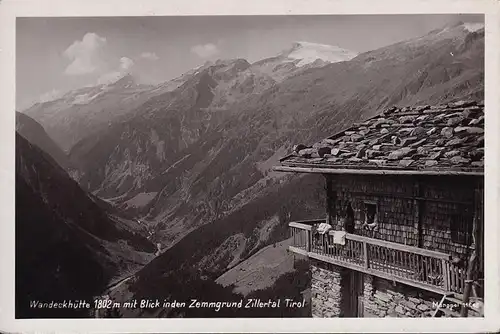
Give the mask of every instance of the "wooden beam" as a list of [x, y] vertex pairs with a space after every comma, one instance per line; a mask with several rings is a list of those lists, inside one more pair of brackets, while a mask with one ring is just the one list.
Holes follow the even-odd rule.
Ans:
[[363, 192], [349, 192], [349, 194], [356, 195], [361, 195], [377, 197], [388, 197], [402, 199], [413, 200], [433, 202], [439, 202], [444, 203], [457, 204], [472, 205], [473, 201], [466, 202], [462, 201], [451, 200], [441, 199], [426, 198], [421, 195], [419, 196], [415, 196], [401, 195], [393, 193], [385, 193], [379, 192], [381, 193]]
[[423, 197], [422, 194], [422, 188], [421, 183], [418, 177], [417, 176], [415, 183], [415, 189], [414, 189], [416, 197], [414, 201], [416, 212], [415, 211], [416, 219], [416, 232], [417, 243], [416, 246], [419, 247], [423, 247], [422, 223], [423, 208], [423, 204], [421, 198]]
[[[370, 244], [401, 251], [408, 252], [425, 256], [441, 259], [449, 260], [452, 256], [449, 254], [443, 253], [422, 248], [387, 241], [363, 236], [360, 235], [347, 233], [345, 238], [348, 240], [358, 241], [357, 242]], [[305, 230], [310, 231], [312, 227], [310, 224], [304, 224], [301, 222], [290, 222], [288, 227], [291, 227]], [[334, 231], [329, 231], [328, 234], [334, 236]], [[323, 221], [319, 220], [319, 222], [325, 222]]]
[[325, 222], [325, 219], [321, 219], [316, 220], [305, 221], [295, 222], [290, 222], [288, 225], [289, 227], [293, 227], [305, 230], [311, 230], [312, 228], [312, 224], [315, 223]]
[[327, 221], [329, 224], [333, 226], [336, 218], [336, 209], [334, 205], [336, 201], [337, 195], [336, 191], [334, 191], [332, 182], [333, 182], [330, 175], [325, 175], [326, 189], [326, 209]]
[[472, 252], [468, 262], [465, 284], [463, 300], [463, 304], [461, 310], [461, 317], [468, 317], [468, 309], [467, 305], [469, 301], [472, 290], [472, 286], [474, 282], [478, 279], [478, 269], [479, 263], [478, 258], [480, 255], [478, 251], [479, 245], [478, 246], [479, 236], [479, 229], [478, 222], [479, 218], [477, 212], [478, 206], [481, 206], [478, 202], [478, 189], [475, 189], [475, 204], [474, 206], [475, 210], [473, 218], [472, 233], [472, 242], [470, 247], [472, 248]]
[[308, 252], [305, 250], [298, 247], [293, 246], [289, 246], [289, 251], [305, 256], [308, 256]]
[[[447, 171], [417, 170], [409, 170], [397, 169], [393, 170], [387, 169], [359, 169], [338, 168], [340, 169], [321, 167], [310, 167], [288, 166], [275, 166], [271, 169], [274, 171], [285, 172], [308, 173], [333, 174], [346, 174], [379, 175], [427, 175], [442, 176], [446, 175], [453, 176], [484, 176], [484, 172], [466, 171], [453, 171], [445, 170]], [[299, 164], [303, 166], [308, 164]]]
[[472, 284], [474, 280], [475, 276], [477, 258], [476, 253], [476, 249], [473, 249], [471, 256], [469, 260], [466, 279], [465, 284], [463, 300], [463, 304], [461, 310], [461, 317], [467, 317], [468, 315], [468, 309], [467, 305], [469, 302], [469, 300], [472, 288]]
[[[346, 234], [346, 239], [361, 242], [366, 242], [366, 243], [383, 247], [397, 250], [407, 252], [440, 259], [444, 259], [449, 260], [452, 256], [449, 254], [429, 250], [412, 246], [396, 243], [383, 240], [366, 237], [354, 234]], [[331, 231], [328, 233], [333, 234]]]
[[444, 288], [447, 291], [451, 290], [450, 289], [450, 280], [449, 276], [450, 274], [450, 266], [449, 262], [444, 259], [443, 258], [441, 264], [443, 276]]
[[367, 242], [363, 242], [363, 248], [364, 260], [364, 264], [365, 268], [369, 268], [369, 254], [367, 244], [368, 246]]
[[342, 267], [361, 272], [389, 280], [390, 281], [394, 281], [415, 287], [425, 290], [440, 294], [447, 293], [443, 289], [433, 286], [401, 277], [392, 275], [388, 273], [381, 272], [371, 268], [365, 268], [361, 266], [350, 263], [344, 262], [330, 257], [310, 252], [305, 255], [311, 258], [332, 264]]
[[484, 183], [482, 179], [478, 181], [476, 187], [475, 196], [474, 215], [477, 219], [477, 233], [476, 240], [478, 245], [477, 246], [479, 267], [479, 271], [484, 274]]

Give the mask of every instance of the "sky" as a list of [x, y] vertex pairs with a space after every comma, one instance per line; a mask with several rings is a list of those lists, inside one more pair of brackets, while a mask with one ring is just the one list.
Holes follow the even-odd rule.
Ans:
[[484, 16], [480, 15], [336, 15], [314, 16], [210, 16], [118, 17], [18, 18], [16, 24], [16, 95], [17, 109], [22, 110], [37, 102], [44, 102], [55, 98], [70, 90], [90, 85], [109, 82], [126, 73], [131, 73], [141, 83], [159, 83], [172, 79], [193, 68], [201, 65], [209, 60], [243, 58], [251, 62], [275, 55], [291, 47], [293, 42], [298, 41], [335, 45], [359, 53], [372, 50], [404, 40], [424, 35], [430, 31], [459, 21], [468, 22], [484, 22]]

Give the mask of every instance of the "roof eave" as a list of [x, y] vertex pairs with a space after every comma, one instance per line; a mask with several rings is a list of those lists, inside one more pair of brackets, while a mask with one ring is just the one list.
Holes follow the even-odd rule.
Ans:
[[318, 167], [302, 166], [298, 164], [296, 165], [279, 165], [272, 168], [273, 171], [282, 172], [307, 173], [326, 174], [347, 174], [370, 175], [431, 175], [442, 176], [446, 175], [459, 176], [484, 176], [484, 171], [465, 171], [443, 170], [420, 170], [398, 169], [382, 169], [384, 168], [377, 169], [355, 168], [338, 168]]

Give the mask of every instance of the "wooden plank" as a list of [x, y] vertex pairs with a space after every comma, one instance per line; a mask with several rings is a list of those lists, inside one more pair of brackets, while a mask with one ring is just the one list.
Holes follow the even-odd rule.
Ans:
[[426, 273], [426, 277], [423, 278], [427, 281], [428, 281], [432, 275], [432, 269], [431, 262], [429, 257], [425, 257], [424, 259], [425, 263], [424, 264], [426, 268], [425, 273]]
[[377, 245], [382, 247], [418, 254], [424, 256], [428, 256], [441, 259], [445, 259], [449, 260], [452, 255], [439, 252], [416, 247], [397, 243], [387, 241], [378, 239], [370, 238], [358, 235], [352, 234], [346, 234], [346, 239], [351, 240], [355, 240], [361, 242], [366, 242], [373, 245]]
[[423, 271], [421, 259], [423, 258], [420, 256], [416, 255], [416, 271], [418, 279], [421, 279], [423, 275]]
[[386, 271], [384, 272], [389, 272], [389, 269], [387, 265], [388, 263], [388, 248], [381, 248], [382, 252], [383, 263], [382, 270]]
[[334, 192], [333, 185], [332, 175], [326, 175], [325, 173], [326, 191], [326, 205], [327, 223], [333, 226], [334, 225], [334, 221], [336, 217], [336, 210], [335, 205], [337, 197], [337, 194], [335, 190]]
[[404, 268], [408, 271], [407, 272], [411, 270], [410, 260], [409, 253], [403, 253], [403, 264]]
[[484, 171], [466, 171], [434, 170], [411, 170], [403, 169], [399, 170], [381, 169], [363, 169], [359, 167], [355, 169], [343, 168], [334, 169], [336, 168], [318, 167], [318, 165], [295, 163], [282, 163], [283, 165], [279, 166], [275, 166], [271, 169], [274, 171], [283, 172], [310, 173], [331, 174], [339, 174], [384, 175], [455, 175], [484, 176]]
[[287, 225], [290, 227], [296, 228], [304, 230], [311, 230], [313, 226], [309, 225], [296, 222], [291, 222]]
[[350, 193], [351, 195], [355, 195], [370, 196], [384, 198], [395, 198], [409, 200], [424, 202], [436, 202], [443, 203], [458, 204], [471, 205], [474, 203], [471, 201], [465, 201], [449, 200], [437, 198], [427, 198], [421, 195], [416, 196], [414, 195], [411, 196], [397, 193], [375, 192], [359, 192], [355, 191]]
[[441, 262], [441, 269], [443, 276], [444, 288], [446, 291], [450, 291], [450, 286], [449, 277], [450, 271], [449, 273], [448, 263], [446, 260], [442, 259]]
[[300, 223], [308, 225], [311, 225], [317, 223], [325, 223], [327, 222], [326, 217], [324, 218], [318, 218], [303, 220], [297, 221], [294, 223]]
[[450, 290], [453, 291], [456, 289], [456, 275], [455, 268], [454, 266], [450, 266]]
[[[479, 233], [479, 226], [478, 222], [479, 218], [476, 212], [479, 211], [475, 208], [472, 223], [472, 242], [470, 247], [472, 248], [472, 252], [468, 260], [467, 270], [466, 277], [467, 282], [460, 280], [465, 283], [463, 291], [464, 296], [463, 299], [464, 305], [468, 304], [471, 295], [472, 289], [472, 283], [479, 278], [478, 267], [480, 266], [479, 259], [478, 249], [479, 249], [478, 241], [480, 240]], [[468, 308], [463, 306], [462, 305], [461, 314], [462, 317], [468, 317]], [[475, 202], [475, 207], [478, 206], [478, 193], [476, 188], [474, 195]]]
[[438, 287], [416, 281], [410, 280], [402, 277], [394, 276], [393, 275], [369, 268], [364, 268], [364, 266], [350, 263], [343, 262], [329, 257], [318, 254], [312, 253], [306, 254], [311, 258], [322, 261], [342, 267], [372, 275], [392, 281], [396, 281], [401, 283], [415, 287], [428, 291], [434, 292], [440, 294], [447, 293], [443, 289]]
[[[361, 243], [366, 242], [370, 244], [401, 251], [413, 253], [425, 256], [429, 256], [434, 258], [445, 259], [449, 260], [452, 255], [439, 252], [416, 247], [397, 243], [362, 236], [353, 234], [346, 234], [346, 241], [351, 240], [356, 241]], [[289, 225], [291, 227], [309, 231], [313, 228], [309, 225], [298, 222], [290, 222]], [[333, 230], [328, 233], [333, 236]]]
[[308, 256], [308, 252], [305, 250], [298, 247], [293, 246], [289, 246], [289, 251], [296, 253], [301, 255]]
[[474, 215], [477, 219], [477, 248], [479, 264], [479, 271], [484, 274], [484, 181], [480, 179], [477, 183], [475, 194], [475, 198], [474, 205], [475, 209], [474, 211]]

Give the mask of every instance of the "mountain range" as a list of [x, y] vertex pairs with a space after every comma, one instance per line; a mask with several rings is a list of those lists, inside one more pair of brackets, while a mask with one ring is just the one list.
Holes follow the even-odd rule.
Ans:
[[[69, 174], [87, 196], [110, 221], [146, 237], [133, 221], [139, 220], [153, 232], [148, 242], [160, 243], [163, 251], [116, 291], [115, 298], [126, 296], [168, 298], [189, 281], [201, 294], [209, 287], [223, 294], [279, 291], [280, 276], [307, 277], [286, 265], [272, 272], [273, 279], [258, 288], [243, 288], [230, 277], [239, 277], [233, 270], [250, 266], [258, 256], [268, 257], [275, 252], [258, 252], [263, 248], [284, 242], [288, 237], [287, 223], [291, 220], [316, 218], [324, 215], [324, 183], [320, 176], [281, 175], [270, 170], [297, 143], [310, 143], [335, 133], [355, 122], [374, 116], [384, 108], [394, 105], [440, 104], [465, 99], [484, 99], [484, 28], [461, 23], [433, 31], [424, 36], [360, 54], [337, 47], [300, 42], [276, 56], [251, 63], [244, 59], [220, 60], [206, 63], [168, 82], [156, 86], [138, 85], [130, 74], [111, 84], [84, 88], [67, 94], [60, 99], [35, 105], [22, 113], [40, 124], [27, 139], [37, 144], [67, 171], [65, 181], [56, 181], [65, 189]], [[282, 293], [297, 297], [304, 282]], [[260, 275], [268, 273], [266, 265]], [[90, 230], [98, 238], [98, 230]]]

